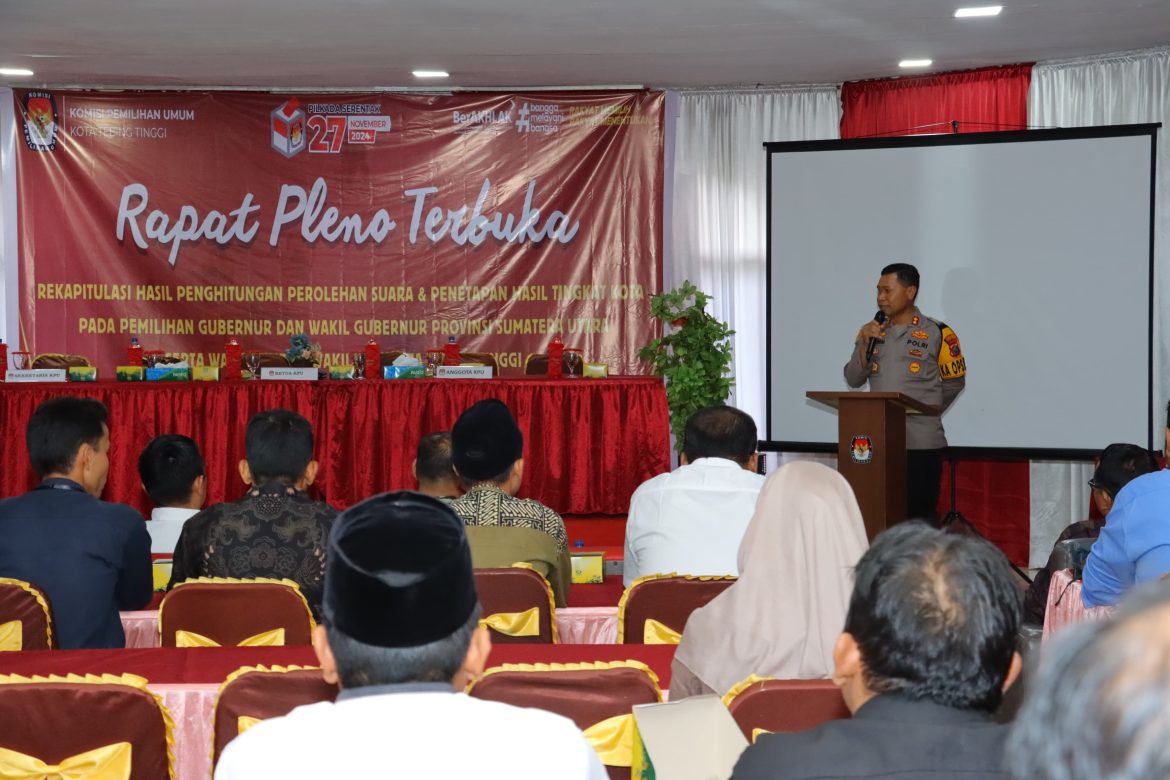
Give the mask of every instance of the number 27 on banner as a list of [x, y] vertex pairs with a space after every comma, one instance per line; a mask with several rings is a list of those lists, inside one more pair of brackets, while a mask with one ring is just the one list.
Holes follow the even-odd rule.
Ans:
[[312, 115], [308, 118], [307, 125], [311, 135], [308, 147], [309, 153], [339, 153], [341, 149], [347, 118], [343, 116], [332, 116]]

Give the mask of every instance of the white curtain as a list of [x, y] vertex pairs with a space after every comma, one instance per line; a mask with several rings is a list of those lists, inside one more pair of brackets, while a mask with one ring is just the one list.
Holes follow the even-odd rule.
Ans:
[[765, 357], [766, 161], [763, 142], [838, 139], [841, 112], [838, 88], [835, 84], [764, 90], [681, 91], [667, 105], [677, 105], [677, 117], [674, 121], [673, 158], [668, 159], [667, 174], [673, 166], [672, 192], [668, 192], [667, 255], [663, 280], [668, 289], [688, 279], [714, 298], [710, 308], [715, 317], [725, 320], [737, 331], [733, 339], [735, 385], [729, 402], [752, 416], [765, 439]]
[[[1170, 363], [1170, 311], [1170, 218], [1170, 46], [1156, 49], [1103, 56], [1037, 63], [1033, 70], [1029, 94], [1028, 117], [1031, 126], [1064, 127], [1162, 122], [1158, 137], [1155, 228], [1154, 354], [1153, 352], [1155, 447], [1161, 447], [1165, 404], [1170, 395], [1170, 378], [1165, 375]], [[1091, 465], [1041, 462], [1031, 463], [1031, 508], [1032, 566], [1042, 565], [1059, 531], [1067, 524], [1088, 517], [1086, 481], [1091, 474]], [[1108, 357], [1103, 355], [1104, 365], [1094, 369], [1089, 360], [1081, 370], [1108, 370]], [[1075, 424], [1076, 416], [1092, 410], [1068, 410], [1070, 424]], [[1093, 313], [1093, 321], [1108, 321], [1108, 312]], [[1102, 273], [1108, 273], [1108, 258], [1102, 258]], [[1129, 348], [1121, 341], [1119, 349]]]
[[0, 88], [0, 338], [9, 341], [10, 349], [16, 349], [11, 343], [18, 342], [18, 285], [16, 180], [16, 156], [17, 131], [12, 91], [6, 88]]

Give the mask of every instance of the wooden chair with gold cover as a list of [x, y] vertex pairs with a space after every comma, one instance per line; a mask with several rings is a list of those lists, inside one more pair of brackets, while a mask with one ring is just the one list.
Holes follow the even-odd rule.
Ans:
[[753, 675], [733, 686], [723, 697], [723, 702], [748, 740], [754, 743], [760, 733], [803, 731], [820, 725], [831, 720], [851, 717], [840, 690], [831, 680], [820, 679], [800, 680], [781, 680]]
[[174, 777], [174, 724], [161, 700], [146, 688], [146, 679], [132, 675], [79, 675], [26, 677], [0, 674], [0, 778], [91, 778], [105, 780], [157, 780]]
[[[529, 376], [547, 376], [549, 361], [548, 353], [531, 353], [526, 357], [524, 365], [524, 375]], [[570, 372], [570, 367], [564, 358], [562, 358], [563, 375], [568, 376]]]
[[529, 565], [518, 564], [511, 567], [475, 569], [474, 574], [483, 614], [480, 624], [489, 627], [493, 643], [556, 643], [555, 603], [552, 588], [544, 577]]
[[227, 744], [259, 721], [285, 715], [298, 706], [336, 699], [339, 689], [337, 685], [324, 682], [320, 667], [288, 666], [245, 666], [231, 673], [219, 688], [213, 718], [213, 769]]
[[161, 647], [267, 646], [310, 645], [315, 622], [308, 604], [296, 583], [290, 580], [265, 579], [195, 578], [179, 583], [163, 599], [159, 607], [158, 623]]
[[661, 702], [662, 695], [657, 676], [649, 667], [638, 661], [625, 661], [557, 664], [506, 664], [486, 670], [480, 678], [469, 685], [466, 692], [473, 697], [550, 711], [571, 719], [582, 730], [613, 778], [629, 778], [632, 761], [634, 727], [632, 709], [636, 705]]
[[79, 355], [53, 353], [42, 353], [33, 358], [29, 367], [33, 369], [67, 369], [71, 367], [87, 367], [92, 365], [87, 357]]
[[677, 644], [690, 614], [708, 603], [736, 581], [737, 577], [680, 575], [671, 573], [651, 575], [639, 578], [624, 591], [618, 606], [618, 644]]
[[0, 651], [42, 650], [55, 649], [57, 645], [53, 627], [52, 611], [47, 596], [38, 587], [25, 581], [0, 577]]

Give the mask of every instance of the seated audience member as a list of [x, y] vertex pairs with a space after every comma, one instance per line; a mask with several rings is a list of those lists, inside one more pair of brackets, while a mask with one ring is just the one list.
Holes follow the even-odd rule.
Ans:
[[[1170, 512], [1170, 471], [1160, 470], [1134, 478], [1118, 492], [1104, 526], [1092, 548], [1084, 566], [1082, 596], [1085, 606], [1091, 607], [1115, 604], [1127, 590], [1135, 584], [1157, 579], [1170, 572], [1170, 523], [1166, 520]], [[1167, 411], [1166, 447], [1170, 452], [1170, 405]]]
[[326, 620], [314, 632], [314, 646], [326, 681], [341, 684], [337, 701], [298, 707], [286, 716], [258, 723], [227, 746], [215, 772], [216, 779], [401, 777], [601, 780], [607, 776], [593, 749], [571, 721], [548, 712], [472, 698], [460, 691], [483, 672], [492, 645], [486, 629], [478, 625], [481, 614], [463, 525], [447, 506], [430, 497], [404, 492], [378, 495], [346, 510], [337, 520], [330, 538], [323, 611]]
[[[1097, 466], [1090, 481], [1093, 501], [1103, 518], [1097, 519], [1092, 518], [1069, 525], [1058, 536], [1056, 544], [1069, 539], [1094, 539], [1098, 537], [1118, 493], [1132, 479], [1158, 470], [1157, 461], [1150, 451], [1136, 445], [1116, 443], [1108, 446], [1099, 456]], [[1055, 547], [1046, 565], [1036, 573], [1025, 600], [1025, 622], [1043, 625], [1049, 587], [1057, 558]]]
[[417, 448], [416, 457], [412, 465], [412, 473], [418, 482], [418, 492], [449, 503], [462, 494], [462, 490], [454, 470], [452, 452], [452, 440], [450, 432], [443, 431], [425, 435], [420, 440]]
[[717, 406], [697, 411], [686, 423], [679, 469], [653, 477], [638, 487], [631, 499], [626, 529], [623, 581], [628, 588], [640, 576], [663, 573], [724, 576], [736, 574], [736, 555], [765, 478], [756, 473], [757, 428], [749, 415], [730, 406]]
[[917, 521], [893, 527], [880, 535], [858, 564], [844, 630], [834, 647], [834, 679], [853, 718], [833, 721], [804, 732], [764, 735], [740, 757], [733, 775], [734, 780], [816, 778], [948, 779], [957, 777], [989, 780], [1008, 777], [1003, 767], [1007, 727], [993, 722], [991, 716], [1022, 665], [1014, 648], [1021, 615], [1020, 593], [1007, 559], [985, 539], [939, 531]]
[[319, 614], [328, 535], [337, 511], [325, 503], [312, 500], [306, 492], [316, 477], [319, 465], [313, 459], [313, 435], [309, 422], [299, 414], [282, 408], [255, 414], [248, 423], [245, 438], [245, 459], [239, 463], [240, 478], [251, 487], [239, 501], [213, 505], [186, 521], [174, 553], [172, 576], [168, 589], [185, 580], [198, 577], [284, 578], [296, 581], [315, 615]]
[[672, 664], [671, 700], [707, 693], [725, 694], [735, 683], [753, 674], [784, 679], [828, 678], [833, 669], [833, 647], [844, 623], [852, 581], [852, 570], [868, 546], [861, 514], [850, 486], [836, 471], [815, 463], [797, 461], [784, 465], [767, 478], [740, 547], [738, 559], [739, 579], [709, 603], [690, 615]]
[[[451, 503], [452, 508], [468, 527], [492, 527], [500, 529], [483, 535], [469, 530], [472, 554], [477, 566], [543, 561], [551, 573], [550, 580], [558, 607], [566, 604], [570, 569], [567, 547], [567, 536], [563, 520], [554, 510], [534, 500], [516, 498], [524, 474], [523, 436], [508, 408], [498, 399], [488, 399], [477, 403], [465, 411], [454, 424], [452, 435], [454, 468], [467, 493]], [[530, 529], [548, 536], [555, 545], [534, 534], [510, 534], [504, 528]], [[490, 543], [491, 549], [482, 546]]]
[[1152, 582], [1136, 588], [1121, 603], [1111, 619], [1086, 622], [1066, 629], [1044, 646], [1037, 673], [1030, 675], [1024, 703], [1012, 727], [1007, 745], [1008, 767], [1016, 780], [1163, 780], [1170, 776], [1170, 588], [1163, 582]]
[[152, 596], [150, 541], [143, 518], [129, 506], [99, 500], [107, 479], [110, 441], [107, 410], [98, 400], [61, 396], [42, 403], [32, 415], [25, 430], [30, 463], [42, 482], [29, 493], [0, 501], [0, 577], [29, 581], [45, 591], [53, 612], [53, 629], [61, 649], [121, 648], [126, 643], [118, 611], [145, 608]]
[[166, 434], [154, 438], [141, 453], [138, 462], [138, 469], [144, 490], [156, 505], [147, 526], [151, 539], [151, 552], [156, 554], [173, 552], [185, 521], [200, 511], [206, 499], [206, 480], [204, 463], [196, 443], [188, 437], [174, 434]]

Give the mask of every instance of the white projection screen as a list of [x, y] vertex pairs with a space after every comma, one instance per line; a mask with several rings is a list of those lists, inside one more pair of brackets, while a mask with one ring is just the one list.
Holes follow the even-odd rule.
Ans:
[[836, 412], [804, 397], [807, 390], [846, 390], [842, 372], [860, 325], [873, 318], [879, 269], [892, 262], [912, 262], [921, 272], [918, 305], [924, 314], [949, 324], [959, 336], [968, 369], [966, 389], [943, 418], [951, 447], [1007, 451], [1022, 457], [1084, 457], [1117, 440], [1149, 446], [1156, 426], [1160, 445], [1163, 413], [1152, 396], [1152, 293], [1155, 124], [1074, 129], [766, 144], [769, 184], [767, 371], [769, 449], [830, 450], [837, 440]]

